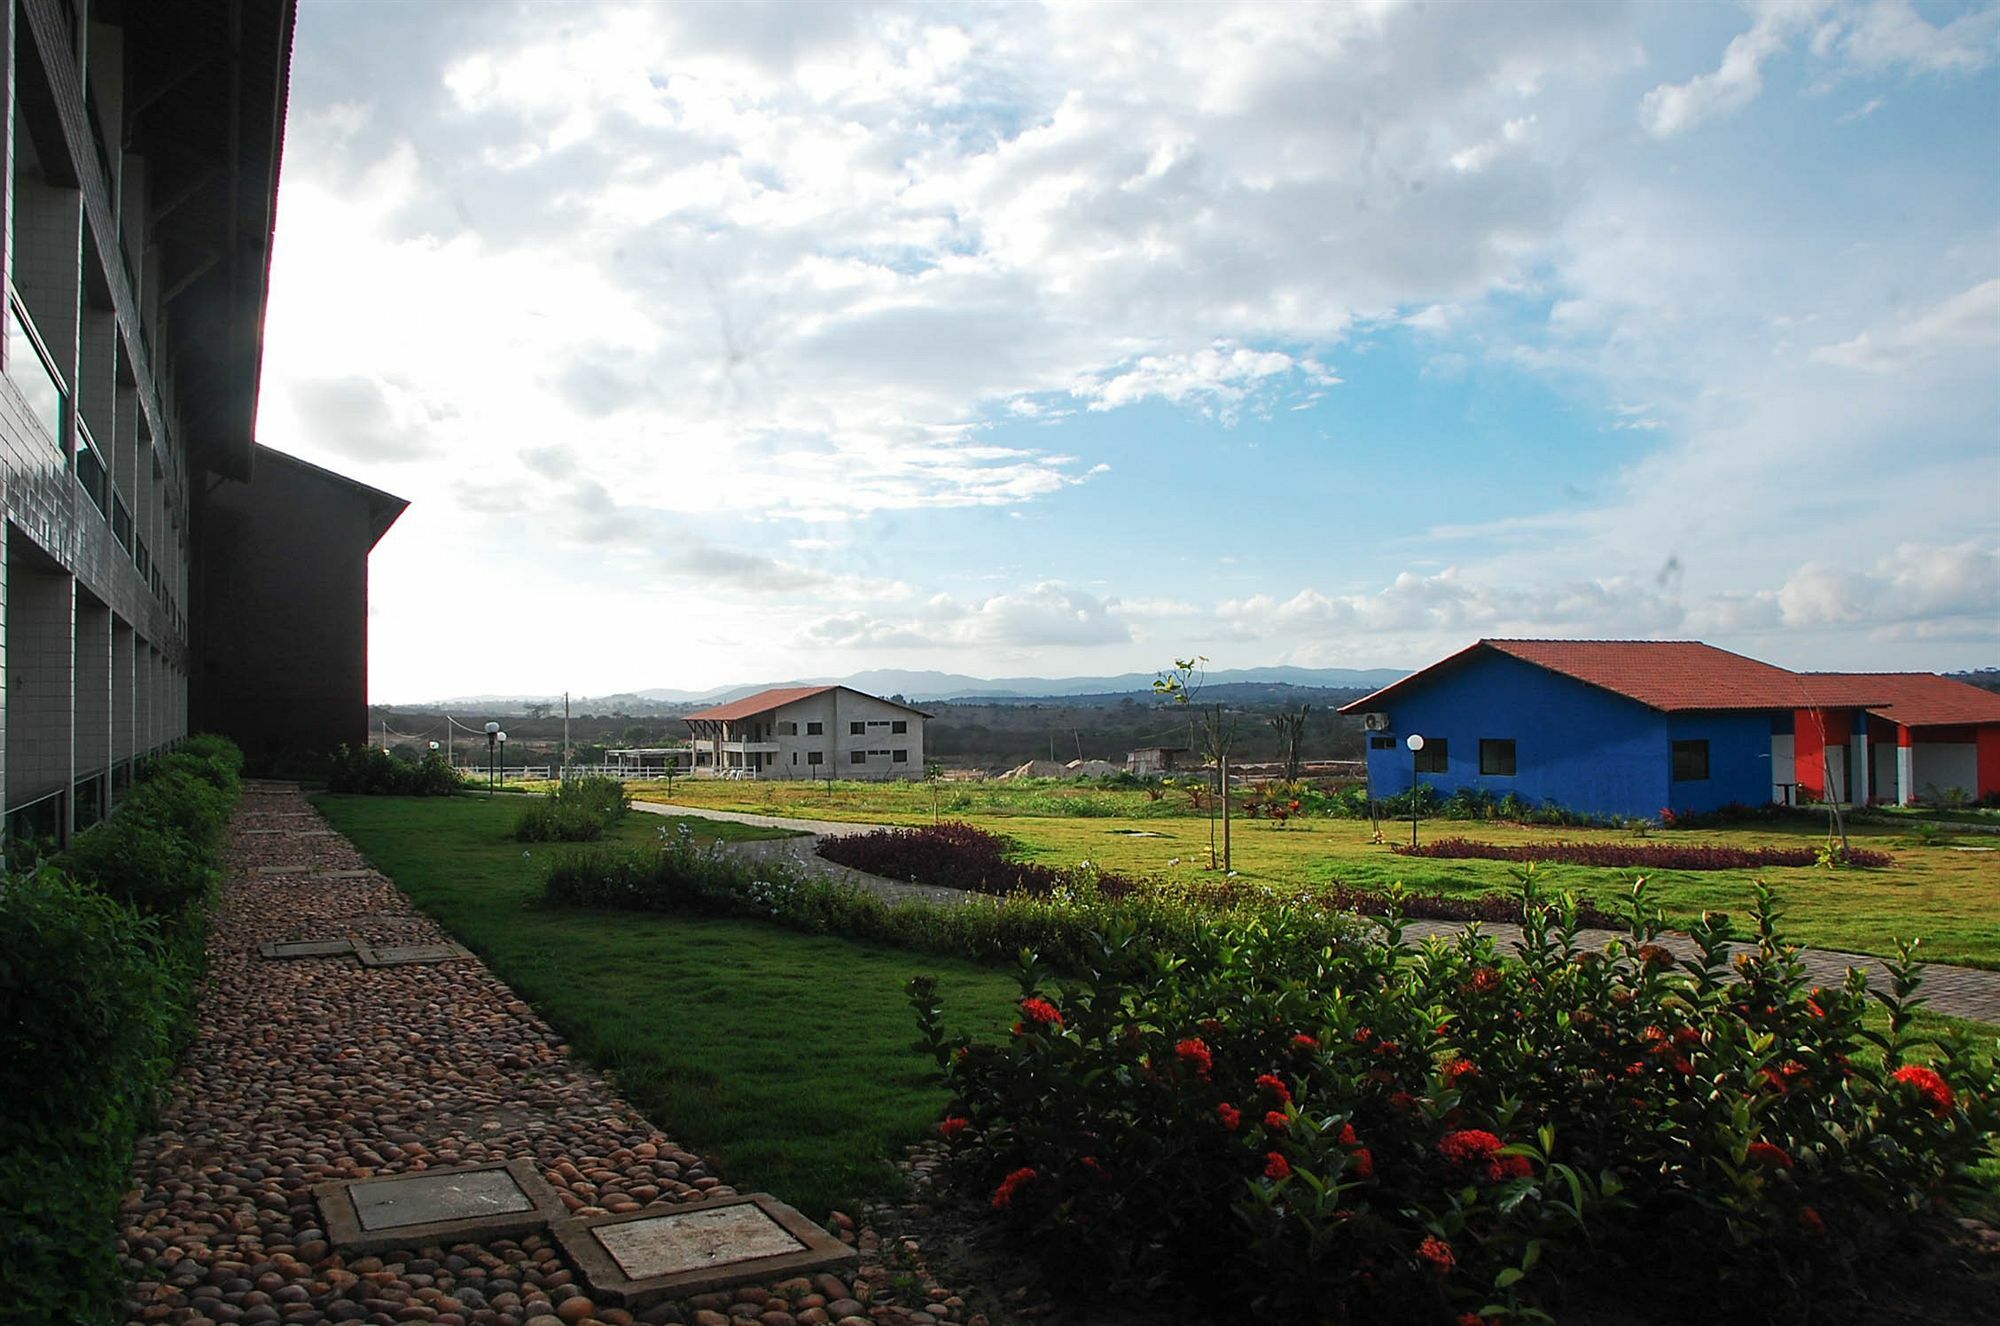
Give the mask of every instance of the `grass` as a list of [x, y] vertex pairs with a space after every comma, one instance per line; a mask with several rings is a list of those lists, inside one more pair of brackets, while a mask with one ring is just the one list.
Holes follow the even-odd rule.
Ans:
[[[539, 904], [543, 862], [568, 848], [542, 844], [526, 850], [510, 837], [519, 802], [471, 797], [416, 799], [327, 795], [314, 802], [379, 868], [534, 1006], [588, 1061], [612, 1073], [622, 1093], [677, 1140], [717, 1162], [728, 1182], [744, 1191], [767, 1190], [814, 1216], [896, 1191], [897, 1177], [888, 1159], [931, 1127], [946, 1101], [929, 1060], [914, 1049], [915, 1024], [901, 987], [917, 971], [935, 973], [955, 1018], [988, 1031], [1009, 1024], [1016, 987], [1010, 976], [989, 967], [732, 920], [548, 909]], [[631, 814], [612, 827], [607, 842], [644, 843], [677, 820]], [[735, 840], [784, 836], [740, 825], [694, 819], [699, 836]]]
[[[935, 789], [941, 814], [1015, 837], [1025, 858], [1053, 866], [1086, 860], [1121, 873], [1193, 880], [1207, 874], [1209, 824], [1178, 791], [1152, 802], [1145, 791], [1036, 780], [940, 784], [675, 781], [671, 800], [682, 804], [809, 818], [902, 824], [930, 823]], [[1673, 923], [1685, 926], [1707, 910], [1747, 916], [1755, 880], [1764, 879], [1781, 892], [1792, 939], [1813, 946], [1860, 953], [1891, 954], [1898, 938], [1922, 938], [1921, 957], [2000, 970], [2000, 852], [1958, 851], [1952, 842], [1923, 843], [1902, 823], [1856, 824], [1849, 835], [1857, 844], [1890, 852], [1894, 865], [1872, 870], [1801, 867], [1712, 872], [1662, 871], [1651, 876], [1653, 898]], [[1280, 824], [1239, 818], [1232, 825], [1233, 864], [1244, 878], [1278, 887], [1322, 886], [1335, 882], [1374, 890], [1399, 882], [1414, 891], [1469, 895], [1511, 890], [1515, 879], [1508, 862], [1405, 859], [1370, 841], [1371, 828], [1360, 820], [1316, 818]], [[1803, 812], [1783, 821], [1725, 829], [1651, 830], [1649, 841], [1783, 846], [1824, 841], [1825, 820]], [[1501, 843], [1633, 838], [1629, 830], [1559, 828], [1431, 819], [1419, 826], [1422, 838], [1448, 834]], [[1573, 866], [1542, 867], [1550, 886], [1586, 895], [1615, 911], [1633, 883], [1631, 871]], [[641, 799], [668, 800], [664, 785], [636, 784], [632, 791]], [[1408, 821], [1384, 821], [1386, 836], [1407, 842]], [[2000, 845], [1970, 836], [1959, 845]]]

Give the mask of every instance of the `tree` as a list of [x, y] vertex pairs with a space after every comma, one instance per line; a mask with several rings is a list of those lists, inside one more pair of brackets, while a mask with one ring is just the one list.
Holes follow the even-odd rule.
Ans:
[[1279, 736], [1285, 781], [1294, 781], [1299, 777], [1302, 764], [1300, 750], [1305, 727], [1313, 705], [1307, 703], [1301, 705], [1296, 713], [1281, 713], [1268, 720]]
[[[1202, 753], [1215, 763], [1221, 828], [1220, 866], [1225, 872], [1231, 869], [1228, 760], [1237, 736], [1236, 720], [1220, 702], [1196, 705], [1205, 680], [1205, 655], [1190, 659], [1175, 659], [1172, 669], [1157, 674], [1151, 688], [1173, 704], [1198, 708], [1201, 715]], [[1210, 869], [1217, 868], [1216, 830], [1217, 805], [1210, 804]]]
[[533, 722], [547, 717], [551, 711], [552, 705], [546, 702], [532, 702], [524, 705], [524, 711], [527, 718]]

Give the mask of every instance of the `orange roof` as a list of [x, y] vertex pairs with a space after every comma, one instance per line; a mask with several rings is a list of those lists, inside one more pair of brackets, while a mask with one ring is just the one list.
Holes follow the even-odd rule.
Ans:
[[[686, 715], [684, 721], [707, 720], [732, 721], [771, 711], [790, 703], [834, 690], [847, 690], [856, 695], [867, 695], [843, 684], [819, 685], [768, 689], [732, 702]], [[929, 714], [912, 706], [884, 697], [865, 697], [929, 718]]]
[[1694, 641], [1568, 640], [1518, 640], [1488, 639], [1343, 708], [1342, 713], [1368, 710], [1411, 683], [1486, 650], [1502, 653], [1631, 699], [1660, 711], [1723, 710], [1777, 710], [1829, 705], [1868, 707], [1890, 697], [1865, 685], [1827, 685], [1824, 677], [1797, 673]]
[[[1929, 673], [1823, 673], [1803, 674], [1829, 697], [1821, 701], [1830, 705], [1854, 704], [1901, 726], [1960, 726], [2000, 723], [2000, 695], [1968, 683]], [[1865, 697], [1857, 700], [1830, 698], [1842, 694]]]
[[833, 685], [810, 686], [768, 689], [729, 703], [686, 715], [684, 720], [733, 720], [745, 718], [773, 710], [784, 705], [836, 689]]

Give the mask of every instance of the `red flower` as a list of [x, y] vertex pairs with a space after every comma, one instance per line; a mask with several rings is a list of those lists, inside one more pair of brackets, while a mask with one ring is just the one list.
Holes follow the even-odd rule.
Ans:
[[1672, 952], [1659, 944], [1642, 944], [1637, 951], [1637, 956], [1644, 967], [1664, 967], [1672, 964], [1673, 958]]
[[1227, 1130], [1234, 1131], [1241, 1125], [1241, 1111], [1226, 1101], [1217, 1106], [1217, 1114], [1220, 1120]]
[[1497, 1319], [1481, 1316], [1473, 1312], [1468, 1311], [1460, 1314], [1456, 1321], [1455, 1326], [1493, 1326]]
[[1190, 1038], [1180, 1041], [1176, 1046], [1175, 1054], [1194, 1065], [1202, 1078], [1208, 1078], [1213, 1068], [1213, 1060], [1211, 1050], [1201, 1038]]
[[1452, 1163], [1466, 1165], [1488, 1161], [1500, 1150], [1503, 1144], [1500, 1138], [1490, 1132], [1482, 1130], [1463, 1130], [1446, 1134], [1438, 1144], [1438, 1152]]
[[1416, 1099], [1412, 1094], [1406, 1091], [1397, 1091], [1390, 1098], [1390, 1104], [1400, 1113], [1408, 1113], [1415, 1107]]
[[1356, 1173], [1363, 1178], [1373, 1177], [1374, 1171], [1374, 1164], [1371, 1150], [1362, 1146], [1351, 1155]]
[[1450, 1244], [1433, 1236], [1427, 1236], [1416, 1249], [1416, 1255], [1421, 1259], [1430, 1263], [1438, 1275], [1444, 1275], [1450, 1272], [1455, 1265], [1455, 1259]]
[[1318, 1049], [1320, 1043], [1318, 1039], [1308, 1034], [1301, 1033], [1292, 1037], [1292, 1043], [1295, 1047], [1303, 1049]]
[[1266, 1073], [1256, 1078], [1256, 1085], [1268, 1090], [1283, 1103], [1288, 1104], [1292, 1103], [1292, 1094], [1288, 1086], [1283, 1080], [1272, 1074]]
[[1264, 1119], [1265, 1126], [1274, 1130], [1281, 1131], [1288, 1129], [1290, 1120], [1284, 1112], [1275, 1110], [1267, 1113]]
[[1747, 1150], [1748, 1158], [1761, 1164], [1767, 1164], [1790, 1170], [1794, 1165], [1793, 1159], [1781, 1146], [1762, 1140], [1750, 1144]]
[[1490, 1180], [1497, 1183], [1511, 1179], [1529, 1177], [1532, 1173], [1532, 1164], [1525, 1155], [1502, 1155], [1496, 1157], [1488, 1163], [1487, 1172]]
[[1023, 1167], [1008, 1174], [995, 1191], [991, 1204], [994, 1209], [1005, 1209], [1011, 1205], [1017, 1192], [1021, 1187], [1038, 1178], [1038, 1173], [1033, 1167]]
[[970, 1120], [964, 1117], [952, 1116], [945, 1119], [938, 1126], [939, 1133], [948, 1140], [954, 1139], [969, 1126]]
[[1693, 1027], [1683, 1027], [1675, 1032], [1673, 1039], [1675, 1044], [1684, 1050], [1698, 1046], [1701, 1041], [1701, 1033]]
[[1354, 1038], [1355, 1044], [1366, 1045], [1373, 1039], [1372, 1029], [1364, 1026], [1356, 1031]]
[[1291, 1177], [1292, 1169], [1285, 1157], [1277, 1151], [1267, 1152], [1267, 1162], [1264, 1172], [1264, 1176], [1275, 1181], [1281, 1180]]
[[1941, 1076], [1928, 1066], [1911, 1064], [1900, 1067], [1891, 1074], [1892, 1080], [1910, 1084], [1927, 1100], [1933, 1113], [1941, 1118], [1949, 1114], [1955, 1102], [1954, 1094]]
[[1480, 1071], [1477, 1066], [1467, 1059], [1460, 1057], [1447, 1064], [1442, 1071], [1442, 1075], [1449, 1085], [1456, 1086], [1466, 1079], [1479, 1077]]
[[1504, 980], [1496, 969], [1489, 967], [1480, 967], [1474, 971], [1469, 984], [1473, 991], [1479, 993], [1489, 993], [1500, 988]]
[[1225, 1030], [1224, 1023], [1212, 1017], [1204, 1020], [1199, 1024], [1200, 1030], [1209, 1035], [1219, 1035]]
[[1823, 1236], [1825, 1232], [1824, 1222], [1819, 1212], [1815, 1208], [1808, 1206], [1801, 1209], [1798, 1216], [1799, 1223], [1808, 1232], [1816, 1236]]
[[1086, 1155], [1079, 1160], [1081, 1165], [1095, 1175], [1102, 1177], [1105, 1172], [1103, 1167], [1096, 1157]]
[[1047, 1025], [1064, 1026], [1064, 1019], [1057, 1007], [1045, 999], [1038, 997], [1031, 997], [1021, 1001], [1020, 1006], [1029, 1019], [1038, 1024]]
[[1358, 1136], [1351, 1122], [1344, 1124], [1337, 1140], [1343, 1145], [1350, 1146], [1358, 1145]]

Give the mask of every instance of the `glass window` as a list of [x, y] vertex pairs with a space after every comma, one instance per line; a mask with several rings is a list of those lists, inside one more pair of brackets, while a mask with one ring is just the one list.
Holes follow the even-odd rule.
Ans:
[[6, 328], [5, 373], [23, 394], [35, 416], [43, 425], [51, 441], [61, 448], [63, 444], [64, 391], [60, 377], [50, 366], [19, 307], [10, 301]]
[[106, 512], [109, 493], [109, 480], [105, 465], [87, 431], [78, 427], [75, 465], [78, 482], [100, 513]]
[[818, 721], [809, 721], [806, 726], [807, 735], [823, 735], [823, 723]]
[[1512, 739], [1481, 739], [1480, 744], [1480, 774], [1492, 776], [1514, 776], [1516, 772], [1516, 741]]
[[1370, 738], [1369, 743], [1371, 749], [1378, 750], [1392, 750], [1396, 748], [1397, 742], [1393, 737], [1377, 735]]
[[905, 749], [895, 749], [892, 754], [892, 762], [897, 763], [908, 763], [908, 751]]
[[867, 727], [866, 722], [855, 721], [850, 723], [850, 735], [865, 735]]
[[864, 764], [866, 761], [866, 752], [859, 750], [851, 751], [850, 758], [851, 764]]
[[892, 734], [903, 734], [907, 733], [908, 727], [907, 720], [894, 720], [891, 725], [891, 730]]
[[1709, 743], [1706, 739], [1677, 741], [1672, 743], [1672, 781], [1703, 781], [1709, 778]]
[[807, 764], [816, 766], [822, 764], [822, 760], [823, 753], [819, 751], [811, 751], [807, 753]]
[[133, 546], [133, 527], [131, 514], [122, 497], [114, 491], [112, 513], [112, 531], [119, 544], [129, 553]]
[[1426, 737], [1424, 747], [1414, 754], [1414, 767], [1416, 773], [1447, 773], [1449, 768], [1448, 741], [1441, 737]]

